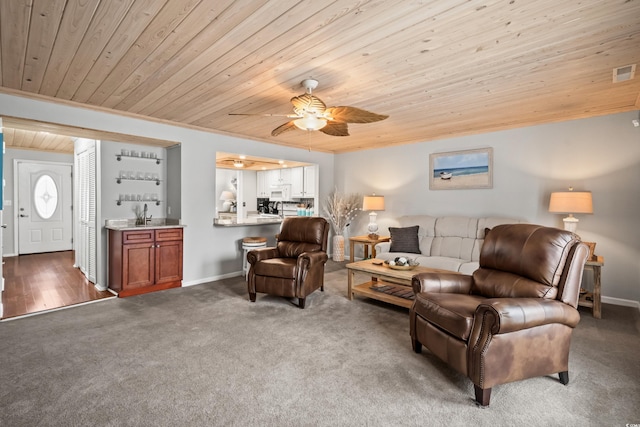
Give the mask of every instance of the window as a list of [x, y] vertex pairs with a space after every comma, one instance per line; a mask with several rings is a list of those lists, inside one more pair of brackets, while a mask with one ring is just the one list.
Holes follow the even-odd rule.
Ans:
[[58, 204], [58, 189], [52, 177], [48, 174], [44, 174], [37, 179], [34, 189], [34, 202], [35, 208], [39, 216], [44, 219], [50, 219], [56, 211]]

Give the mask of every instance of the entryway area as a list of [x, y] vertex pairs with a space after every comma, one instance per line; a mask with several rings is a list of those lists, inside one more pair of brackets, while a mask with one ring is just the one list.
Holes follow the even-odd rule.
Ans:
[[110, 291], [98, 291], [95, 287], [74, 265], [74, 251], [62, 251], [36, 254], [22, 255], [4, 258], [4, 267], [5, 287], [2, 298], [3, 306], [2, 320], [34, 313], [56, 309], [63, 307], [116, 297]]

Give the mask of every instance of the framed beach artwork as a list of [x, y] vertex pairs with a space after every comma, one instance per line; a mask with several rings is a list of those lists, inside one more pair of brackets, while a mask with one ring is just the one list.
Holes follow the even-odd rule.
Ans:
[[430, 154], [430, 170], [429, 188], [433, 190], [456, 189], [469, 189], [492, 188], [492, 163], [493, 157], [492, 148], [478, 149]]

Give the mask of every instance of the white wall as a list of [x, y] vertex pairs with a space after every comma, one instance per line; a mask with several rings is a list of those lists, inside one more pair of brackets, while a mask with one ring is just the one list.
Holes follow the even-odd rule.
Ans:
[[[340, 191], [385, 194], [386, 210], [378, 213], [378, 223], [383, 233], [400, 215], [413, 214], [482, 216], [499, 215], [562, 228], [562, 215], [550, 214], [547, 209], [551, 191], [564, 191], [571, 185], [577, 190], [587, 190], [593, 193], [594, 215], [579, 215], [578, 233], [586, 241], [596, 242], [596, 253], [606, 258], [602, 273], [602, 290], [604, 296], [640, 302], [640, 227], [638, 223], [640, 208], [640, 128], [634, 128], [631, 122], [639, 113], [626, 113], [457, 138], [337, 155], [335, 163], [335, 183]], [[468, 190], [428, 190], [429, 153], [477, 148], [494, 147], [493, 188]], [[350, 226], [349, 235], [365, 234], [368, 216], [362, 212]]]
[[91, 109], [53, 103], [4, 94], [0, 94], [0, 115], [31, 119], [35, 120], [174, 141], [181, 144], [181, 220], [186, 226], [184, 233], [184, 285], [200, 283], [241, 272], [242, 266], [240, 240], [248, 236], [264, 236], [269, 238], [269, 243], [273, 243], [279, 227], [271, 225], [232, 227], [213, 227], [213, 220], [216, 206], [215, 193], [215, 165], [216, 151], [232, 152], [270, 158], [282, 158], [319, 165], [321, 197], [325, 197], [333, 189], [333, 155], [248, 140], [144, 120], [121, 116]]
[[[584, 240], [597, 242], [596, 252], [606, 258], [603, 273], [603, 293], [606, 297], [640, 301], [640, 230], [636, 220], [640, 211], [640, 129], [631, 126], [631, 120], [638, 116], [633, 112], [458, 138], [336, 155], [301, 150], [106, 113], [94, 110], [0, 94], [0, 115], [4, 115], [181, 142], [182, 190], [181, 198], [182, 220], [185, 225], [184, 284], [196, 284], [241, 271], [240, 239], [245, 236], [258, 235], [269, 237], [271, 243], [277, 230], [274, 226], [216, 227], [212, 225], [215, 208], [215, 151], [234, 152], [272, 158], [282, 158], [319, 164], [321, 205], [335, 185], [341, 191], [385, 194], [387, 211], [378, 213], [378, 221], [382, 230], [392, 224], [397, 216], [414, 213], [426, 213], [434, 215], [504, 215], [542, 224], [562, 227], [561, 215], [547, 213], [549, 193], [570, 186], [594, 192], [594, 215], [581, 215], [578, 231]], [[429, 153], [493, 146], [494, 152], [494, 189], [473, 190], [429, 191], [428, 178]], [[348, 232], [352, 235], [365, 233], [368, 216], [361, 213]]]

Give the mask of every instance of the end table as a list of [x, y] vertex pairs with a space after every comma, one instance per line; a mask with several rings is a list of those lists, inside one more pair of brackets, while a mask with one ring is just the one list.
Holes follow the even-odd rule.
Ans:
[[371, 246], [371, 253], [372, 258], [376, 258], [376, 253], [375, 246], [377, 243], [386, 242], [390, 241], [390, 236], [379, 236], [376, 238], [372, 238], [367, 235], [363, 235], [359, 236], [349, 237], [350, 245], [350, 262], [354, 263], [354, 249], [355, 243], [359, 243], [364, 245], [364, 259], [367, 259], [369, 254], [369, 246]]
[[593, 273], [593, 291], [579, 297], [578, 305], [592, 308], [592, 314], [594, 318], [601, 319], [601, 270], [604, 265], [604, 258], [601, 256], [594, 256], [594, 258], [587, 261], [585, 265], [585, 270], [590, 269]]

